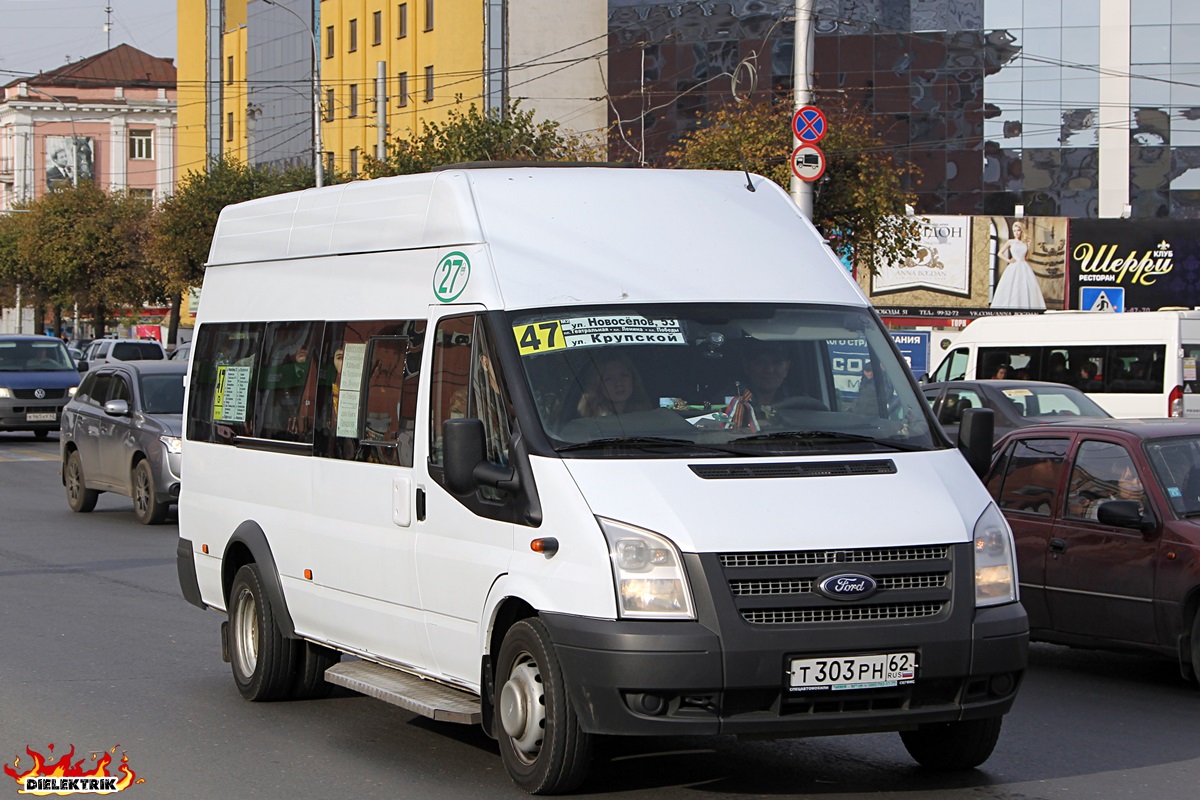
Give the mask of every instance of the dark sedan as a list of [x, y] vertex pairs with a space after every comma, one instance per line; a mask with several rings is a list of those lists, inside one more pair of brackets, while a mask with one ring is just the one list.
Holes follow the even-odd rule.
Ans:
[[1116, 419], [1020, 429], [1000, 441], [985, 483], [1014, 531], [1022, 602], [1029, 615], [1032, 639], [1069, 645], [1143, 651], [1178, 660], [1184, 677], [1195, 677], [1200, 669], [1200, 421], [1180, 419], [1136, 420]]
[[1048, 382], [1017, 380], [979, 380], [975, 381], [953, 381], [927, 384], [921, 387], [939, 422], [953, 441], [957, 435], [962, 412], [969, 408], [989, 408], [995, 412], [995, 440], [1014, 429], [1083, 417], [1107, 419], [1112, 417], [1085, 394], [1077, 389], [1068, 385]]
[[91, 512], [101, 492], [108, 491], [132, 497], [136, 519], [144, 525], [164, 522], [170, 505], [177, 502], [180, 485], [181, 431], [186, 363], [163, 361], [118, 362], [101, 366], [88, 372], [71, 402], [64, 408], [60, 435], [63, 479], [70, 508], [77, 512]]

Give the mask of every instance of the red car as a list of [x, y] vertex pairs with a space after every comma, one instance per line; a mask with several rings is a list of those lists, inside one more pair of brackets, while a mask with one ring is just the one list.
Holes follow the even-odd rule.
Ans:
[[1029, 617], [1032, 639], [1068, 645], [1142, 651], [1177, 659], [1184, 677], [1195, 678], [1200, 671], [1200, 421], [1180, 419], [1136, 420], [1112, 419], [1049, 425], [1012, 431], [999, 442], [985, 483], [1012, 527], [1017, 550], [1021, 598]]

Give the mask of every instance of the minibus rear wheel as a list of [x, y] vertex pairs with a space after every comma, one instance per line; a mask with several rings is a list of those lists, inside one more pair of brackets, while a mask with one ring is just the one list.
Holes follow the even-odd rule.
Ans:
[[338, 651], [307, 641], [297, 641], [298, 654], [295, 674], [289, 697], [298, 700], [319, 699], [327, 697], [332, 693], [333, 684], [327, 682], [324, 677], [325, 671], [339, 662], [341, 655]]
[[545, 626], [535, 617], [515, 623], [505, 635], [497, 663], [494, 715], [498, 723], [498, 741], [504, 764], [512, 780], [522, 789], [532, 794], [549, 794], [567, 792], [579, 786], [586, 776], [591, 756], [591, 736], [580, 729], [576, 713], [569, 700], [561, 668]]
[[981, 719], [924, 725], [913, 731], [902, 731], [900, 735], [906, 749], [917, 762], [926, 768], [946, 772], [972, 769], [984, 763], [991, 755], [997, 743], [1002, 724], [1002, 717], [996, 716]]
[[233, 675], [240, 693], [250, 701], [264, 701], [277, 699], [288, 696], [295, 673], [297, 642], [284, 637], [276, 622], [270, 599], [265, 592], [260, 569], [255, 562], [241, 566], [236, 574], [231, 589], [229, 608], [228, 644]]

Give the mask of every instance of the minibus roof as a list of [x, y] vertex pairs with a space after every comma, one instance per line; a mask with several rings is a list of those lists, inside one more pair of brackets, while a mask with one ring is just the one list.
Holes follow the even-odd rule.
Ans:
[[498, 296], [484, 300], [509, 309], [590, 302], [773, 301], [868, 305], [866, 297], [816, 231], [779, 187], [763, 177], [737, 172], [537, 166], [490, 169], [450, 169], [440, 172], [363, 181], [263, 198], [223, 209], [211, 247], [208, 267], [404, 250], [430, 250], [432, 270], [442, 249], [487, 245]]

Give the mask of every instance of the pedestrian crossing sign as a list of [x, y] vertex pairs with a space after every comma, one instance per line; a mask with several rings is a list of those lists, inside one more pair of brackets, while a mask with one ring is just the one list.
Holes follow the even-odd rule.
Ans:
[[1109, 287], [1089, 287], [1080, 289], [1080, 303], [1079, 308], [1086, 311], [1119, 312], [1124, 312], [1125, 288]]

